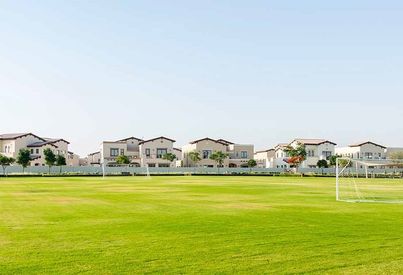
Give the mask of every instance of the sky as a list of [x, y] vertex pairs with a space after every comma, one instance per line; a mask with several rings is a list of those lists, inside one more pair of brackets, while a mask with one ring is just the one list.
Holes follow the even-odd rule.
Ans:
[[6, 1], [0, 0], [0, 133], [32, 132], [43, 137], [61, 137], [71, 142], [70, 149], [82, 155], [97, 151], [102, 140], [116, 140], [131, 136], [147, 139], [163, 135], [176, 140], [177, 147], [203, 137], [222, 138], [239, 143], [255, 144], [255, 149], [268, 149], [281, 142], [288, 142], [295, 138], [324, 138], [343, 145], [370, 140], [388, 146], [403, 146], [403, 1], [344, 1], [275, 1], [265, 0], [238, 1], [232, 0], [210, 1], [100, 1]]

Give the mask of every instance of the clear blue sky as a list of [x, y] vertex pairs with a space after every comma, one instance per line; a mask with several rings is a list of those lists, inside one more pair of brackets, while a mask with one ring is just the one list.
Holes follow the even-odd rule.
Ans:
[[22, 132], [31, 131], [43, 136], [62, 137], [71, 141], [71, 149], [83, 155], [96, 150], [102, 140], [112, 140], [134, 135], [146, 138], [163, 135], [176, 139], [178, 147], [191, 140], [207, 136], [227, 139], [243, 143], [255, 143], [257, 149], [269, 148], [280, 142], [286, 142], [296, 137], [329, 139], [341, 145], [369, 139], [386, 145], [403, 146], [403, 1], [134, 1], [11, 1], [0, 1], [0, 132]]

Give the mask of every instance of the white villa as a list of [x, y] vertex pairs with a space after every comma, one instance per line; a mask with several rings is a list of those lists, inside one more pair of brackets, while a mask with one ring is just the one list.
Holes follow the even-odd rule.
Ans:
[[255, 162], [256, 161], [258, 169], [259, 168], [273, 168], [273, 162], [275, 155], [275, 150], [273, 149], [266, 149], [268, 150], [263, 150], [255, 152], [254, 157]]
[[386, 157], [386, 149], [388, 149], [384, 146], [370, 141], [369, 141], [364, 142], [350, 145], [346, 147], [339, 147], [335, 149], [336, 154], [346, 157], [357, 159], [385, 159]]
[[254, 154], [254, 158], [257, 163], [257, 167], [262, 168], [280, 168], [286, 170], [290, 168], [290, 166], [287, 161], [289, 157], [285, 150], [289, 146], [295, 147], [299, 144], [304, 145], [306, 150], [307, 154], [305, 161], [301, 164], [301, 168], [316, 168], [318, 160], [324, 159], [327, 160], [331, 156], [335, 154], [335, 143], [324, 139], [304, 139], [298, 138], [289, 143], [280, 143], [276, 145], [273, 149], [258, 151]]
[[289, 145], [295, 148], [299, 144], [304, 145], [307, 153], [305, 162], [304, 160], [300, 167], [303, 168], [316, 168], [318, 160], [328, 160], [331, 156], [335, 154], [335, 149], [336, 143], [330, 141], [325, 139], [301, 139], [297, 138], [292, 141]]
[[288, 143], [278, 143], [274, 148], [274, 157], [272, 160], [272, 164], [271, 168], [277, 168], [288, 169], [291, 167], [290, 166], [286, 161], [287, 157], [288, 159], [288, 155], [285, 151], [285, 150], [288, 145]]
[[54, 153], [58, 155], [62, 155], [66, 158], [66, 162], [69, 163], [68, 161], [70, 154], [68, 150], [69, 142], [64, 139], [60, 138], [46, 138], [40, 137], [32, 133], [15, 133], [11, 134], [0, 134], [0, 154], [16, 159], [20, 149], [29, 149], [31, 157], [31, 166], [44, 166], [45, 164], [44, 156], [43, 151], [47, 148], [51, 149]]
[[256, 152], [254, 156], [255, 161], [256, 160], [258, 169], [259, 168], [280, 168], [285, 169], [285, 170], [290, 168], [289, 164], [286, 161], [288, 157], [287, 152], [286, 154], [285, 149], [288, 145], [288, 143], [279, 143], [273, 148]]

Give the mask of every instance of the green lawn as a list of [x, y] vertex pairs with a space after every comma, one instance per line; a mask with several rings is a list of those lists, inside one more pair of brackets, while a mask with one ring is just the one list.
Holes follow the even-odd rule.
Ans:
[[144, 177], [74, 178], [0, 178], [0, 274], [19, 273], [50, 273], [55, 274], [84, 272], [98, 274], [147, 273], [151, 272], [162, 273], [294, 273], [403, 274], [403, 205], [393, 204], [356, 203], [336, 202], [334, 198], [334, 178], [256, 177], [155, 177], [148, 179]]

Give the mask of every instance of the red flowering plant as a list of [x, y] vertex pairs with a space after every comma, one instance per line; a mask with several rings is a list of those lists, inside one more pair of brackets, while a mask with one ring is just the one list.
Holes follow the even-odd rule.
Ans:
[[289, 157], [287, 160], [287, 163], [297, 168], [297, 170], [299, 166], [306, 158], [307, 153], [306, 152], [305, 147], [303, 144], [299, 143], [294, 147], [290, 145], [289, 145], [284, 149], [285, 153], [287, 153]]

